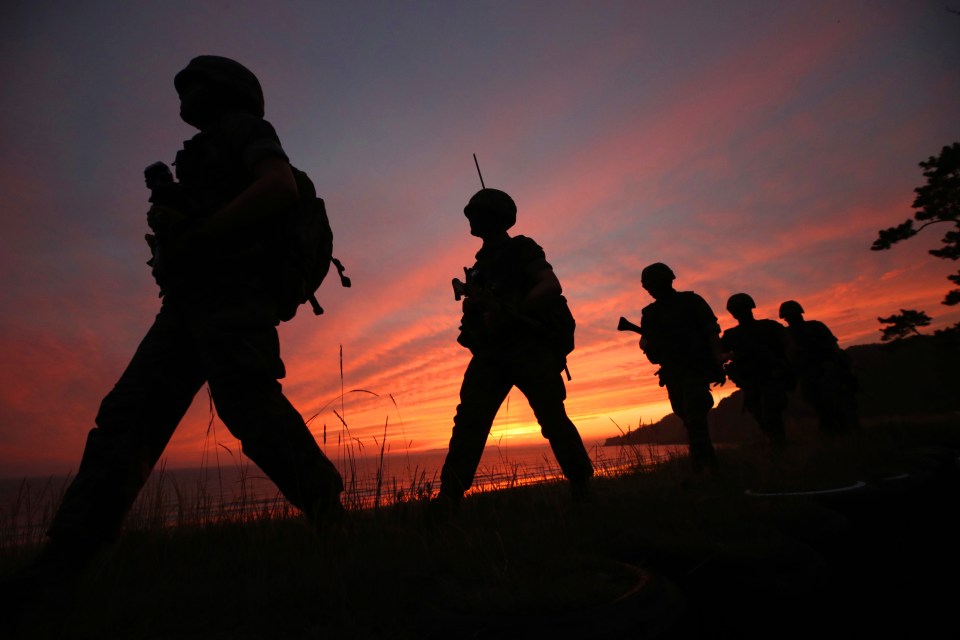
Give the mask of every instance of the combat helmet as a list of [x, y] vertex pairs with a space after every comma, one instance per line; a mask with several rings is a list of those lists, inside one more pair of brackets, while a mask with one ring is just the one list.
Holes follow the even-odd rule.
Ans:
[[506, 193], [500, 190], [491, 188], [483, 188], [471, 197], [468, 203], [464, 208], [464, 215], [473, 222], [481, 222], [484, 228], [499, 231], [505, 231], [511, 228], [516, 222], [517, 207], [512, 198]]
[[725, 308], [732, 314], [736, 311], [747, 310], [756, 308], [755, 302], [751, 296], [745, 293], [736, 293], [729, 297]]
[[647, 266], [641, 271], [641, 283], [655, 283], [660, 282], [665, 283], [672, 282], [676, 277], [670, 267], [663, 263], [658, 262]]
[[229, 58], [213, 55], [203, 55], [193, 58], [185, 68], [176, 74], [174, 81], [175, 88], [181, 96], [188, 81], [199, 78], [211, 83], [223, 92], [229, 94], [229, 98], [236, 102], [236, 106], [258, 117], [264, 117], [265, 103], [262, 88], [256, 76], [243, 65]]
[[789, 300], [782, 303], [779, 308], [779, 317], [784, 320], [788, 317], [802, 315], [804, 311], [801, 305], [797, 302], [793, 300]]

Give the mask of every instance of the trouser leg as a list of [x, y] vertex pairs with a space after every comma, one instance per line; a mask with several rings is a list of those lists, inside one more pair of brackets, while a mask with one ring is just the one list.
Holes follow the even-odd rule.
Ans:
[[283, 395], [280, 384], [275, 380], [269, 381], [211, 380], [210, 384], [215, 404], [219, 415], [232, 434], [241, 442], [242, 450], [277, 486], [290, 503], [312, 518], [316, 518], [332, 506], [344, 488], [341, 477], [333, 463], [324, 455], [300, 414]]
[[838, 367], [830, 367], [825, 369], [819, 381], [819, 391], [821, 422], [821, 429], [828, 432], [838, 433], [856, 429], [860, 426], [857, 412], [856, 393], [857, 383], [855, 378], [850, 372]]
[[191, 338], [182, 323], [161, 313], [142, 341], [130, 363], [113, 389], [103, 400], [96, 421], [96, 427], [90, 431], [77, 475], [67, 490], [50, 528], [49, 535], [55, 539], [81, 539], [98, 544], [116, 536], [124, 518], [204, 380]]
[[524, 365], [515, 375], [516, 386], [527, 398], [541, 428], [542, 435], [548, 440], [565, 477], [573, 483], [585, 483], [593, 474], [593, 467], [578, 430], [565, 411], [564, 403], [566, 392], [562, 376], [551, 367], [540, 366], [533, 367]]
[[763, 418], [762, 428], [773, 445], [780, 447], [786, 445], [786, 435], [783, 415], [788, 403], [787, 391], [779, 385], [774, 384], [764, 390], [762, 414]]
[[758, 385], [744, 390], [744, 406], [753, 417], [762, 431], [774, 445], [781, 446], [786, 443], [785, 430], [783, 419], [783, 413], [787, 404], [787, 394], [782, 388], [772, 385], [764, 386]]
[[830, 400], [830, 393], [829, 384], [822, 373], [818, 374], [809, 374], [801, 380], [801, 391], [805, 402], [815, 410], [818, 420], [818, 427], [822, 433], [836, 433], [840, 428], [840, 422]]
[[205, 340], [204, 355], [208, 362], [210, 388], [218, 414], [232, 434], [240, 440], [243, 452], [273, 481], [288, 500], [310, 518], [317, 519], [330, 509], [339, 507], [339, 495], [343, 488], [341, 476], [334, 465], [323, 453], [301, 416], [284, 395], [277, 379], [284, 374], [276, 330], [272, 326], [263, 328], [219, 331]]
[[690, 415], [684, 423], [688, 436], [690, 457], [696, 470], [715, 468], [717, 464], [715, 450], [709, 432], [706, 414]]
[[469, 364], [465, 373], [460, 392], [460, 402], [457, 408], [449, 448], [441, 473], [441, 495], [455, 499], [459, 498], [472, 484], [488, 435], [497, 412], [513, 385], [502, 369], [493, 362], [474, 357]]
[[673, 410], [683, 421], [688, 437], [690, 457], [695, 469], [700, 470], [705, 468], [716, 469], [716, 454], [710, 437], [707, 417], [709, 411], [713, 406], [713, 399], [709, 389], [709, 382], [698, 377], [688, 375], [666, 385]]
[[815, 392], [811, 393], [819, 419], [819, 426], [821, 431], [827, 433], [840, 433], [843, 429], [843, 417], [837, 399], [837, 392], [834, 377], [830, 375], [825, 374], [816, 380]]

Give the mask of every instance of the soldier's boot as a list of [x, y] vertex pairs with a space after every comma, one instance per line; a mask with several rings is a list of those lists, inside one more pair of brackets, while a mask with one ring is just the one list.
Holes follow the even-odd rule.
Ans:
[[595, 494], [593, 486], [592, 475], [584, 477], [570, 480], [571, 495], [574, 503], [579, 504], [586, 504], [595, 501]]
[[447, 489], [441, 488], [440, 492], [427, 505], [426, 517], [429, 522], [435, 524], [442, 524], [456, 519], [458, 515], [463, 498], [463, 494]]
[[312, 526], [318, 528], [335, 524], [342, 522], [346, 515], [346, 511], [341, 501], [340, 497], [343, 490], [343, 484], [339, 474], [329, 476], [324, 484], [322, 492], [316, 497], [303, 510], [305, 516]]

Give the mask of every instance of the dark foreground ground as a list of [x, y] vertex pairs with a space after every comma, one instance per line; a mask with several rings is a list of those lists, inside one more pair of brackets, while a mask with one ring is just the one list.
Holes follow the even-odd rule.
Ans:
[[[690, 572], [664, 561], [661, 570], [679, 586], [692, 614], [688, 624], [679, 624], [680, 637], [710, 638], [767, 637], [931, 638], [952, 636], [960, 623], [960, 585], [960, 455], [955, 448], [925, 447], [905, 451], [901, 463], [859, 489], [813, 497], [757, 497], [761, 509], [769, 509], [770, 519], [784, 539], [766, 550], [762, 544], [727, 551]], [[793, 500], [797, 505], [778, 505]]]
[[[741, 503], [736, 483], [702, 481], [681, 482], [678, 491], [694, 505], [688, 520], [647, 528], [628, 525], [611, 533], [605, 553], [643, 571], [634, 591], [584, 612], [569, 609], [561, 616], [485, 615], [469, 617], [475, 637], [594, 638], [919, 638], [954, 637], [960, 618], [960, 447], [937, 444], [928, 446], [910, 445], [877, 463], [875, 474], [861, 475], [865, 483], [817, 477], [815, 473], [799, 480], [773, 481], [767, 490], [750, 490]], [[455, 629], [456, 615], [444, 631]]]
[[[951, 637], [958, 623], [960, 557], [960, 424], [879, 426], [849, 437], [824, 440], [813, 435], [779, 456], [760, 445], [724, 451], [722, 477], [693, 476], [682, 459], [618, 478], [598, 480], [592, 501], [575, 504], [561, 483], [472, 496], [455, 519], [437, 522], [429, 517], [425, 503], [411, 503], [360, 513], [315, 532], [296, 519], [131, 531], [99, 557], [70, 600], [32, 594], [7, 600], [0, 621], [0, 637], [117, 638], [632, 638]], [[0, 557], [0, 576], [9, 577], [30, 558], [31, 550], [7, 548]]]

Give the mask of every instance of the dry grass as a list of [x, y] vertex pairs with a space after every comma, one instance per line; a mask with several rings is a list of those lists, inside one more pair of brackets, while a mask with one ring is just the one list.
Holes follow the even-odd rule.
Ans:
[[[824, 508], [807, 500], [774, 505], [745, 495], [745, 488], [813, 486], [855, 477], [876, 481], [907, 464], [906, 450], [932, 444], [960, 447], [960, 424], [941, 427], [887, 426], [844, 438], [825, 440], [772, 461], [769, 451], [755, 448], [721, 450], [722, 478], [692, 476], [685, 456], [646, 464], [646, 451], [625, 449], [603, 453], [612, 460], [641, 462], [598, 478], [593, 502], [573, 503], [564, 482], [552, 481], [469, 495], [457, 520], [439, 525], [427, 517], [427, 485], [381, 479], [378, 508], [352, 509], [345, 521], [315, 531], [282, 507], [240, 510], [205, 519], [188, 515], [210, 501], [192, 496], [178, 513], [176, 527], [157, 515], [167, 507], [163, 492], [145, 494], [145, 504], [154, 511], [130, 526], [125, 536], [102, 556], [86, 578], [80, 599], [66, 619], [73, 637], [202, 638], [309, 637], [416, 638], [444, 620], [461, 621], [478, 616], [556, 616], [561, 611], [588, 609], [625, 592], [638, 566], [670, 576], [694, 599], [698, 582], [726, 563], [751, 568], [732, 581], [730, 574], [707, 602], [774, 596], [790, 607], [821, 587], [817, 555], [784, 587], [782, 575], [772, 576], [786, 550], [809, 549], [807, 535], [824, 531]], [[20, 562], [7, 548], [0, 571], [6, 574]]]
[[[590, 609], [626, 593], [638, 572], [649, 567], [674, 579], [694, 602], [703, 576], [723, 562], [749, 568], [750, 582], [722, 582], [710, 596], [723, 603], [735, 598], [802, 600], [818, 587], [817, 561], [803, 561], [812, 578], [791, 576], [789, 590], [765, 573], [801, 540], [804, 550], [834, 522], [819, 503], [808, 500], [768, 501], [749, 497], [744, 491], [781, 492], [842, 486], [856, 479], [878, 486], [905, 470], [915, 471], [918, 458], [907, 453], [932, 444], [960, 452], [960, 424], [886, 424], [840, 438], [809, 437], [779, 455], [760, 445], [720, 449], [721, 477], [693, 475], [686, 456], [647, 446], [597, 448], [590, 452], [598, 472], [593, 501], [574, 502], [549, 457], [532, 473], [505, 455], [483, 472], [455, 521], [437, 523], [427, 508], [437, 483], [436, 472], [408, 463], [404, 478], [388, 476], [385, 463], [388, 437], [405, 442], [402, 419], [395, 427], [387, 419], [370, 452], [351, 434], [343, 400], [348, 393], [375, 394], [358, 390], [342, 392], [333, 411], [339, 423], [332, 457], [345, 474], [347, 518], [315, 530], [306, 524], [280, 495], [258, 496], [252, 487], [259, 472], [237, 451], [217, 440], [212, 404], [200, 476], [186, 481], [158, 466], [127, 520], [125, 534], [88, 572], [73, 608], [55, 618], [70, 637], [151, 638], [391, 638], [448, 637], [438, 620], [461, 624], [477, 616], [535, 616]], [[24, 483], [10, 505], [0, 505], [0, 576], [9, 575], [30, 558], [66, 486], [52, 481], [39, 485]], [[236, 486], [227, 486], [227, 474], [237, 478]]]

